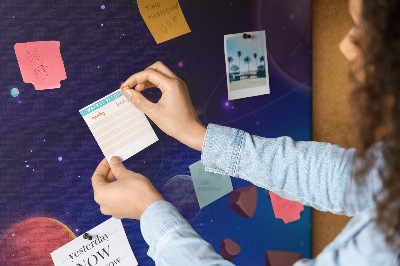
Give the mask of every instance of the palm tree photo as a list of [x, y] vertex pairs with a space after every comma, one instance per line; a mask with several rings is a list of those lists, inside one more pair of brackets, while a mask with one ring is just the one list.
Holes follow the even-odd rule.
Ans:
[[[231, 69], [231, 62], [235, 61], [234, 60], [233, 58], [229, 56], [228, 59], [229, 66], [229, 70]], [[230, 83], [233, 77], [232, 75], [231, 77], [230, 71], [229, 72], [229, 77]]]
[[242, 54], [241, 51], [239, 51], [237, 52], [239, 59], [239, 76], [240, 74], [240, 58]]
[[262, 55], [259, 59], [261, 64], [261, 62], [264, 62], [264, 71], [263, 75], [265, 78], [266, 74], [265, 59], [264, 55], [263, 57]]
[[231, 62], [235, 61], [234, 60], [233, 58], [229, 56], [228, 59], [229, 65], [229, 69], [231, 69]]
[[262, 56], [259, 58], [261, 64], [261, 62], [264, 62], [264, 72], [265, 70], [265, 60], [264, 56]]
[[[225, 62], [227, 82], [229, 94], [228, 96], [233, 99], [239, 95], [241, 97], [247, 93], [251, 94], [258, 93], [258, 90], [263, 91], [267, 91], [269, 81], [263, 69], [263, 62], [265, 62], [264, 67], [268, 67], [268, 62], [264, 61], [266, 60], [265, 34], [264, 32], [256, 33], [256, 35], [260, 37], [243, 40], [243, 34], [235, 34], [224, 37], [225, 41]], [[252, 89], [246, 92], [245, 89]]]
[[253, 55], [255, 59], [255, 64], [256, 66], [255, 70], [256, 68], [256, 73], [258, 68], [257, 67], [257, 53], [253, 53], [255, 54]]
[[251, 58], [248, 56], [247, 55], [244, 59], [244, 61], [247, 65], [248, 63], [248, 77], [250, 77], [250, 72], [249, 65], [251, 61]]

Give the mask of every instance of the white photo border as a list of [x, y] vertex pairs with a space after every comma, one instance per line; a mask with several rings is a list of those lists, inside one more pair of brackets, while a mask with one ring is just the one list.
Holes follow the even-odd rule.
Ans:
[[[270, 94], [269, 78], [268, 69], [266, 41], [266, 37], [265, 30], [261, 31], [245, 32], [241, 33], [224, 35], [224, 46], [225, 58], [226, 72], [227, 80], [228, 96], [228, 100], [232, 100], [244, 98], [261, 95]], [[266, 85], [264, 86], [255, 87], [231, 91], [230, 87], [229, 74], [230, 70], [229, 69], [229, 64], [227, 64], [228, 59], [227, 50], [227, 38], [236, 37], [243, 37], [243, 33], [249, 34], [253, 37], [254, 36], [260, 36], [263, 43], [265, 58], [265, 67], [266, 81]]]

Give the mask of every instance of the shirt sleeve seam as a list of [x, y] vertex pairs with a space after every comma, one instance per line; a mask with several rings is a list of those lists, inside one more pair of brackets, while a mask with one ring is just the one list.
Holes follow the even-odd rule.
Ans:
[[232, 169], [232, 176], [235, 176], [235, 174], [239, 166], [240, 156], [241, 156], [244, 145], [244, 131], [240, 130], [239, 130], [237, 134], [238, 139], [239, 138], [238, 142], [239, 142], [233, 155], [234, 156], [233, 160]]

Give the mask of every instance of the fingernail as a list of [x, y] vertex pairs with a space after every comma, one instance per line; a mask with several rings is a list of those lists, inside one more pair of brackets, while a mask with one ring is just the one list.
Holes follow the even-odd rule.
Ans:
[[117, 164], [122, 162], [122, 161], [119, 157], [115, 156], [114, 156], [110, 159], [110, 163], [113, 164]]
[[128, 85], [124, 85], [126, 86], [121, 86], [121, 90], [122, 92], [127, 89], [130, 89], [130, 86]]
[[127, 89], [123, 90], [123, 93], [126, 98], [128, 98], [128, 100], [131, 100], [132, 96], [132, 91], [130, 89]]

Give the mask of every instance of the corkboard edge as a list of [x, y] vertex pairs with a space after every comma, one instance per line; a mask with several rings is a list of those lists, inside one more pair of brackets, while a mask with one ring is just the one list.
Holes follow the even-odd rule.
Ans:
[[[313, 50], [312, 63], [313, 67], [312, 82], [313, 95], [312, 96], [312, 108], [313, 112], [312, 121], [313, 126], [312, 131], [314, 141], [325, 142], [339, 145], [346, 148], [352, 147], [352, 141], [347, 137], [350, 133], [349, 127], [350, 123], [350, 115], [349, 96], [351, 89], [351, 85], [347, 78], [347, 74], [350, 68], [350, 64], [341, 53], [339, 49], [339, 44], [350, 29], [352, 24], [350, 16], [348, 13], [348, 0], [331, 1], [327, 0], [317, 0], [312, 2], [312, 32]], [[346, 216], [337, 215], [327, 212], [323, 212], [313, 209], [312, 214], [312, 255], [314, 259], [339, 233], [351, 218]]]

